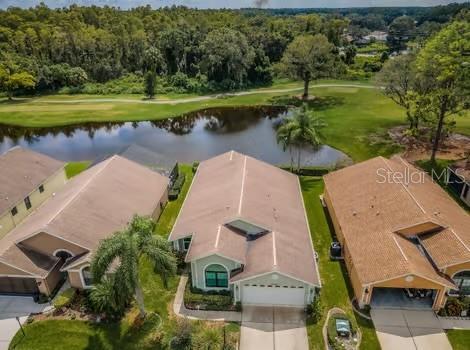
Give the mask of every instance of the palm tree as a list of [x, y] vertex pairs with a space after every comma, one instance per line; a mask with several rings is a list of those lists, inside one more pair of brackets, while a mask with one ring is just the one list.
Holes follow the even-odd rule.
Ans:
[[[300, 171], [300, 163], [302, 148], [306, 146], [311, 146], [316, 150], [321, 144], [322, 136], [319, 130], [327, 125], [322, 120], [313, 116], [305, 103], [301, 107], [294, 110], [293, 115], [285, 121], [285, 122], [277, 131], [277, 141], [282, 144], [284, 150], [288, 147], [292, 155], [292, 148], [293, 147], [297, 147], [297, 170]], [[291, 169], [293, 160], [292, 156], [291, 154]]]
[[[167, 282], [168, 278], [176, 273], [176, 259], [172, 253], [171, 249], [166, 240], [154, 234], [155, 224], [152, 219], [135, 215], [129, 224], [127, 228], [102, 241], [97, 250], [91, 265], [94, 280], [102, 283], [110, 279], [114, 285], [115, 294], [120, 294], [114, 298], [121, 299], [131, 298], [134, 295], [139, 308], [141, 317], [145, 317], [146, 313], [144, 303], [143, 293], [139, 277], [139, 262], [144, 255], [153, 265], [154, 271], [161, 276], [165, 287], [167, 287]], [[114, 265], [117, 265], [111, 276], [107, 278], [107, 273], [112, 270]], [[101, 289], [96, 287], [97, 293]]]

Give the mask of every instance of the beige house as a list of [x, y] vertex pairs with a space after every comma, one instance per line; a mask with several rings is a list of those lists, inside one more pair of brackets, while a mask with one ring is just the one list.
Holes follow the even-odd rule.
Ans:
[[427, 300], [429, 306], [436, 310], [444, 306], [448, 294], [470, 294], [470, 217], [447, 193], [426, 174], [411, 165], [399, 157], [388, 159], [378, 157], [329, 174], [324, 177], [325, 183], [324, 199], [329, 211], [351, 280], [355, 295], [360, 305], [376, 305], [382, 303], [391, 303], [405, 298], [407, 302], [414, 302], [414, 298], [404, 297], [412, 288], [421, 290], [420, 304]]
[[191, 266], [191, 281], [193, 286], [207, 291], [214, 290], [232, 290], [234, 302], [261, 305], [283, 305], [303, 307], [313, 301], [316, 290], [321, 285], [298, 177], [276, 167], [236, 152], [232, 151], [202, 162], [199, 166], [190, 189], [169, 238], [177, 249], [186, 252], [186, 260]]
[[81, 173], [69, 181], [63, 188], [46, 201], [0, 240], [0, 293], [44, 294], [49, 296], [67, 275], [72, 286], [78, 288], [88, 288], [92, 283], [89, 266], [93, 253], [102, 239], [125, 227], [134, 214], [146, 215], [158, 217], [167, 200], [167, 178], [145, 167], [118, 156], [113, 156]]
[[64, 167], [65, 163], [54, 159], [42, 154], [18, 147], [13, 147], [0, 156], [0, 239], [16, 226], [42, 203], [65, 185], [66, 179]]

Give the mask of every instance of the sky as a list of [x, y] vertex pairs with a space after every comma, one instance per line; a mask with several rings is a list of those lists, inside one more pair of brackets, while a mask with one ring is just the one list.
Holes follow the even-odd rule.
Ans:
[[461, 3], [468, 2], [468, 0], [0, 0], [0, 8], [5, 8], [11, 6], [29, 7], [34, 6], [42, 1], [51, 7], [58, 7], [67, 6], [74, 3], [85, 5], [100, 5], [119, 6], [122, 8], [129, 8], [149, 4], [155, 8], [174, 5], [184, 5], [189, 7], [206, 8], [225, 8], [258, 7], [260, 3], [265, 8], [319, 8], [326, 7], [330, 8], [351, 7], [369, 7], [392, 6], [432, 6], [451, 3]]

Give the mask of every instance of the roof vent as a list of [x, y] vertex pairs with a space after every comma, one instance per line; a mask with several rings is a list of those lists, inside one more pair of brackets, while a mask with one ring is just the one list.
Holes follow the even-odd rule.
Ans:
[[376, 215], [377, 217], [380, 213], [378, 210], [376, 213]]
[[357, 214], [357, 212], [355, 211], [353, 211], [353, 216], [356, 216]]

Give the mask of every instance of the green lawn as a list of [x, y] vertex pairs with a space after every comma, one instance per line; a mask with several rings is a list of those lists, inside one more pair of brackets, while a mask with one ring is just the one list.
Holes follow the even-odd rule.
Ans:
[[[80, 321], [58, 320], [49, 320], [35, 323], [25, 326], [26, 337], [23, 337], [22, 332], [18, 332], [10, 345], [10, 349], [28, 350], [65, 349], [83, 350], [134, 349], [162, 349], [159, 339], [162, 338], [161, 343], [166, 344], [175, 333], [175, 320], [169, 317], [169, 312], [176, 290], [179, 278], [170, 278], [168, 290], [164, 288], [161, 279], [156, 275], [148, 262], [142, 261], [140, 276], [143, 286], [146, 306], [147, 310], [158, 313], [164, 322], [159, 330], [157, 326], [159, 322], [157, 318], [151, 319], [142, 326], [137, 327], [132, 324], [137, 311], [134, 307], [120, 323], [98, 325]], [[186, 176], [186, 180], [179, 198], [166, 206], [158, 222], [157, 233], [166, 237], [169, 233], [189, 188], [193, 177], [191, 166], [184, 165], [179, 168]]]
[[322, 328], [326, 318], [327, 311], [333, 307], [340, 307], [353, 319], [360, 328], [363, 335], [361, 349], [380, 349], [380, 347], [375, 331], [371, 322], [357, 316], [353, 311], [350, 304], [351, 293], [352, 293], [347, 274], [341, 262], [329, 260], [329, 248], [332, 241], [332, 237], [328, 223], [322, 206], [319, 199], [319, 195], [323, 193], [324, 184], [322, 179], [318, 177], [301, 177], [301, 185], [313, 241], [316, 250], [319, 256], [319, 268], [322, 281], [322, 288], [320, 292], [320, 296], [323, 313], [321, 320], [315, 324], [308, 322], [307, 329], [309, 337], [310, 349], [324, 350], [324, 346], [322, 334]]
[[79, 162], [70, 162], [66, 164], [65, 169], [66, 175], [68, 179], [69, 179], [77, 175], [81, 172], [87, 169], [91, 163], [90, 161], [83, 161]]
[[449, 330], [447, 333], [448, 338], [452, 346], [453, 350], [468, 350], [470, 346], [470, 330]]

